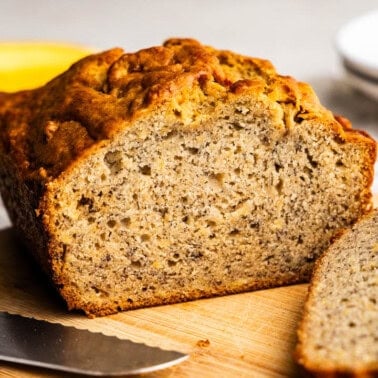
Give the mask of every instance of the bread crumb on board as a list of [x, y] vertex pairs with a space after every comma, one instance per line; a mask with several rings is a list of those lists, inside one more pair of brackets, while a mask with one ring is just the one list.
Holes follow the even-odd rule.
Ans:
[[210, 345], [210, 341], [207, 339], [201, 339], [199, 340], [198, 340], [196, 344], [197, 346], [202, 348], [209, 347]]

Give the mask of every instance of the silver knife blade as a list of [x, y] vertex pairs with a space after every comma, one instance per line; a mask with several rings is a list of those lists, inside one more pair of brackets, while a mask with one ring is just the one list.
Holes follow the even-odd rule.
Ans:
[[11, 314], [4, 312], [0, 312], [0, 360], [59, 370], [74, 373], [99, 376], [104, 375], [130, 375], [146, 373], [170, 367], [183, 361], [189, 357], [181, 352], [163, 350], [159, 348], [114, 337], [62, 325]]

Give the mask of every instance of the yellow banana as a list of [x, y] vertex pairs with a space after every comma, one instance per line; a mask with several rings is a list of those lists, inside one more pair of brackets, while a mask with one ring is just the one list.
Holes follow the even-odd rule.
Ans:
[[71, 64], [94, 51], [88, 48], [75, 45], [56, 43], [34, 42], [0, 42], [0, 91], [11, 92], [27, 89], [31, 89], [43, 85], [54, 77], [66, 70]]

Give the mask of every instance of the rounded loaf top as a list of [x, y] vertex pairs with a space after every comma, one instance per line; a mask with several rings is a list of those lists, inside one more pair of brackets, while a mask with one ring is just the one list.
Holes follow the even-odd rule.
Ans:
[[118, 48], [89, 56], [77, 62], [68, 70], [41, 88], [10, 94], [0, 94], [0, 122], [2, 146], [21, 168], [21, 174], [33, 180], [44, 181], [57, 176], [85, 150], [99, 141], [110, 138], [136, 118], [154, 110], [163, 103], [181, 114], [183, 123], [190, 122], [191, 118], [185, 120], [186, 108], [208, 102], [227, 101], [227, 96], [237, 96], [246, 93], [280, 104], [285, 112], [287, 107], [308, 118], [319, 114], [333, 118], [319, 103], [311, 88], [288, 77], [278, 75], [270, 61], [248, 57], [202, 45], [193, 39], [170, 39], [161, 46], [141, 50], [135, 53], [126, 53]]

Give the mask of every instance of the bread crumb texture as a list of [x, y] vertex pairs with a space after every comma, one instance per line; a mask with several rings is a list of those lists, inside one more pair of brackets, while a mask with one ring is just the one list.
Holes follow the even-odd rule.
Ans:
[[371, 208], [371, 186], [376, 151], [375, 142], [367, 135], [352, 129], [348, 121], [323, 108], [308, 85], [278, 74], [268, 61], [215, 49], [188, 39], [170, 39], [164, 45], [130, 53], [115, 49], [85, 58], [45, 86], [36, 90], [0, 95], [0, 135], [1, 191], [11, 218], [45, 271], [49, 274], [70, 308], [84, 310], [89, 316], [110, 314], [116, 311], [263, 288], [307, 280], [315, 260], [340, 230], [351, 225]]
[[306, 305], [304, 318], [299, 333], [298, 360], [306, 367], [319, 375], [330, 373], [348, 374], [352, 376], [376, 377], [378, 373], [378, 222], [378, 209], [355, 225], [351, 231], [345, 233], [317, 262]]

